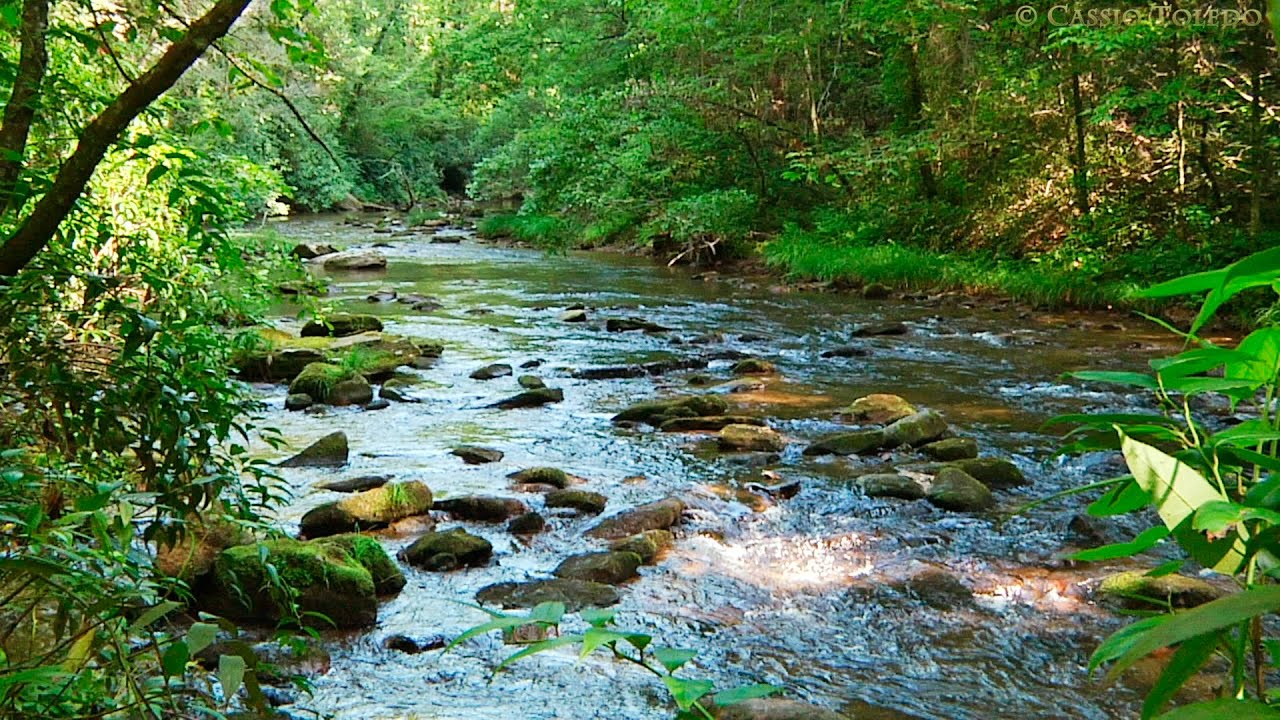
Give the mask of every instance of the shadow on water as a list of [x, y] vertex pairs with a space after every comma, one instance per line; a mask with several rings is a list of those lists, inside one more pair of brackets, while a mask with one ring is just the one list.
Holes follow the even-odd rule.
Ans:
[[[1167, 342], [1136, 319], [1119, 329], [1097, 316], [1035, 313], [1004, 303], [870, 302], [843, 295], [786, 291], [723, 280], [706, 281], [638, 259], [602, 254], [555, 256], [476, 243], [432, 244], [424, 238], [390, 238], [387, 273], [334, 277], [334, 304], [382, 316], [389, 332], [444, 341], [446, 353], [434, 367], [419, 371], [418, 404], [397, 404], [376, 413], [338, 408], [319, 415], [282, 412], [283, 387], [262, 386], [275, 424], [298, 446], [339, 428], [350, 436], [353, 460], [343, 474], [385, 473], [426, 482], [439, 497], [478, 492], [516, 496], [540, 510], [538, 496], [513, 492], [505, 474], [523, 467], [552, 464], [589, 480], [584, 487], [607, 494], [610, 512], [676, 492], [691, 498], [675, 550], [624, 589], [619, 615], [624, 625], [656, 634], [664, 644], [699, 649], [696, 667], [723, 687], [748, 680], [778, 683], [795, 696], [868, 718], [1107, 718], [1134, 714], [1140, 695], [1124, 685], [1108, 687], [1088, 681], [1084, 671], [1091, 648], [1124, 621], [1093, 605], [1087, 589], [1107, 568], [1070, 568], [1058, 560], [1079, 502], [1048, 505], [999, 525], [991, 517], [943, 512], [925, 503], [870, 499], [851, 489], [850, 479], [867, 461], [807, 459], [798, 452], [809, 438], [841, 427], [832, 413], [865, 393], [890, 391], [943, 413], [959, 433], [977, 438], [985, 453], [1011, 458], [1035, 481], [1033, 487], [998, 494], [1003, 510], [1115, 472], [1105, 461], [1051, 459], [1054, 438], [1038, 431], [1049, 416], [1086, 409], [1140, 407], [1140, 399], [1063, 382], [1062, 372], [1083, 367], [1136, 368]], [[380, 646], [389, 634], [452, 637], [484, 617], [457, 604], [491, 582], [547, 577], [562, 557], [592, 548], [581, 533], [592, 521], [550, 513], [550, 530], [526, 543], [493, 526], [468, 525], [495, 544], [493, 566], [440, 575], [405, 567], [409, 586], [381, 607], [376, 630], [332, 639], [333, 665], [297, 707], [350, 718], [668, 718], [651, 678], [597, 656], [580, 661], [569, 650], [539, 655], [490, 681], [489, 669], [507, 653], [496, 636], [475, 640], [451, 653], [402, 654]], [[715, 392], [731, 381], [729, 351], [768, 358], [781, 372], [753, 391], [725, 394], [743, 412], [762, 415], [794, 442], [777, 461], [764, 466], [711, 452], [698, 437], [613, 428], [608, 417], [629, 403], [690, 388], [691, 375], [709, 375]], [[513, 376], [482, 382], [467, 376], [483, 363], [543, 361], [534, 372], [565, 392], [565, 402], [535, 410], [501, 411], [484, 406], [519, 389]], [[572, 378], [573, 369], [718, 354], [706, 369], [649, 377], [592, 381]], [[760, 480], [763, 467], [804, 487], [796, 497], [752, 508], [722, 499], [715, 486]], [[354, 246], [388, 238], [322, 218], [282, 224], [289, 237]], [[279, 518], [292, 528], [306, 509], [339, 496], [312, 488], [333, 471], [287, 470], [296, 497]], [[443, 308], [418, 314], [397, 303], [370, 304], [364, 297], [381, 288], [436, 297]], [[466, 466], [448, 451], [462, 443], [493, 445], [507, 454], [499, 465]], [[672, 329], [670, 333], [604, 332], [608, 317], [639, 317]], [[850, 340], [854, 328], [878, 322], [903, 322], [907, 335]], [[586, 304], [592, 320], [576, 325], [558, 321], [564, 307]], [[822, 352], [854, 343], [867, 351], [864, 357], [824, 358]], [[413, 538], [384, 536], [393, 553]]]

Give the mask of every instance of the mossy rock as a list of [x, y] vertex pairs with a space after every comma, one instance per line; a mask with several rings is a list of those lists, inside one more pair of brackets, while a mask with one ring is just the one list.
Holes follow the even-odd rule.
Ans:
[[672, 497], [635, 507], [605, 519], [586, 532], [587, 536], [602, 539], [618, 539], [652, 530], [669, 528], [678, 522], [685, 508], [683, 501]]
[[713, 395], [695, 395], [686, 397], [641, 403], [629, 407], [613, 417], [612, 422], [643, 422], [657, 426], [670, 419], [680, 417], [701, 417], [727, 414], [730, 405], [723, 398]]
[[448, 512], [456, 519], [484, 522], [501, 522], [518, 515], [528, 512], [528, 508], [517, 499], [488, 496], [471, 495], [435, 501], [433, 509]]
[[299, 411], [304, 410], [314, 405], [315, 401], [310, 395], [303, 393], [298, 393], [294, 394], [289, 394], [286, 398], [284, 406], [287, 411]]
[[919, 448], [922, 453], [933, 460], [942, 461], [951, 461], [977, 458], [978, 451], [977, 441], [972, 438], [958, 437], [939, 440], [925, 444]]
[[891, 394], [871, 394], [856, 400], [842, 413], [857, 422], [862, 422], [878, 424], [888, 424], [917, 413], [916, 408], [902, 397]]
[[353, 533], [348, 533], [323, 538], [313, 542], [331, 544], [342, 548], [353, 557], [356, 561], [370, 572], [374, 583], [376, 593], [381, 596], [394, 594], [400, 592], [406, 583], [403, 573], [379, 541], [375, 538]]
[[376, 316], [365, 314], [336, 313], [325, 317], [323, 322], [316, 320], [311, 321], [306, 324], [300, 333], [302, 337], [344, 337], [372, 331], [379, 331], [383, 330], [383, 324]]
[[926, 496], [930, 503], [947, 510], [966, 512], [980, 511], [991, 508], [995, 503], [990, 490], [984, 484], [958, 468], [948, 467], [942, 469], [935, 478]]
[[643, 563], [641, 556], [632, 552], [618, 551], [588, 553], [572, 556], [561, 562], [554, 572], [557, 577], [614, 585], [620, 584], [638, 576], [638, 567]]
[[452, 450], [450, 454], [460, 458], [468, 465], [476, 465], [500, 462], [504, 458], [504, 453], [497, 449], [474, 446], [466, 445], [468, 446], [460, 446]]
[[364, 405], [371, 403], [373, 399], [373, 392], [372, 387], [366, 379], [359, 374], [335, 383], [329, 396], [328, 403], [335, 406]]
[[518, 484], [537, 484], [548, 485], [562, 489], [568, 486], [570, 482], [568, 474], [564, 471], [553, 467], [536, 467], [522, 470], [509, 474], [508, 477]]
[[927, 409], [896, 421], [884, 428], [884, 436], [886, 445], [890, 447], [905, 446], [917, 447], [941, 438], [949, 429], [945, 420], [937, 412]]
[[804, 449], [804, 455], [813, 456], [834, 454], [843, 456], [861, 454], [876, 451], [885, 445], [884, 431], [877, 429], [830, 434], [819, 438]]
[[916, 500], [924, 498], [926, 494], [924, 487], [917, 481], [909, 477], [893, 473], [879, 473], [861, 476], [856, 482], [864, 493], [870, 497], [884, 497], [907, 500]]
[[234, 522], [219, 518], [202, 519], [198, 518], [185, 523], [184, 534], [173, 543], [157, 542], [154, 567], [162, 575], [190, 581], [208, 574], [212, 569], [218, 554], [228, 548], [254, 542], [252, 534]]
[[1097, 593], [1112, 604], [1128, 609], [1149, 609], [1171, 605], [1178, 608], [1191, 608], [1224, 597], [1224, 591], [1201, 579], [1175, 574], [1152, 577], [1140, 571], [1127, 571], [1106, 577], [1098, 587]]
[[949, 463], [964, 471], [992, 489], [1006, 489], [1028, 485], [1030, 482], [1019, 468], [1011, 461], [999, 458], [984, 457], [963, 459]]
[[339, 467], [347, 463], [349, 454], [348, 439], [344, 432], [336, 431], [321, 438], [290, 458], [279, 463], [278, 467]]
[[674, 536], [669, 530], [651, 530], [614, 541], [608, 546], [614, 551], [634, 553], [640, 557], [643, 564], [653, 564], [660, 555], [674, 545]]
[[547, 404], [562, 402], [564, 398], [563, 389], [544, 387], [538, 389], [528, 390], [491, 404], [489, 407], [501, 409], [516, 409], [540, 407]]
[[533, 535], [543, 532], [546, 528], [546, 520], [541, 514], [531, 511], [513, 518], [507, 523], [507, 531], [512, 534], [517, 535]]
[[659, 427], [660, 432], [718, 431], [729, 425], [743, 425], [766, 426], [765, 420], [756, 417], [736, 415], [720, 415], [718, 416], [688, 417], [672, 418], [662, 423]]
[[250, 381], [283, 382], [290, 380], [303, 370], [308, 364], [326, 361], [326, 356], [321, 350], [308, 348], [277, 348], [268, 346], [253, 349], [239, 350], [233, 354], [231, 364], [236, 370], [237, 376]]
[[314, 538], [354, 531], [382, 528], [400, 519], [427, 513], [432, 507], [433, 500], [431, 490], [419, 481], [406, 481], [386, 485], [354, 494], [339, 501], [322, 504], [304, 514], [301, 520], [301, 532], [304, 537]]
[[542, 389], [546, 388], [545, 382], [538, 376], [526, 374], [518, 377], [517, 381], [520, 387], [530, 390]]
[[772, 362], [757, 358], [749, 358], [736, 362], [731, 369], [731, 373], [738, 376], [747, 375], [769, 375], [777, 373], [777, 368]]
[[718, 436], [718, 445], [724, 451], [775, 452], [780, 451], [786, 447], [786, 439], [780, 434], [770, 428], [743, 424], [730, 424], [720, 430]]
[[545, 499], [545, 505], [549, 508], [568, 508], [576, 510], [581, 514], [592, 515], [597, 515], [604, 511], [607, 504], [607, 498], [602, 494], [583, 490], [565, 489], [558, 489], [546, 494]]
[[447, 531], [431, 532], [421, 537], [401, 552], [401, 558], [414, 566], [435, 571], [446, 571], [466, 567], [480, 567], [488, 564], [492, 556], [493, 547], [488, 540], [468, 532], [461, 528], [455, 528]]
[[[336, 385], [359, 378], [364, 388], [368, 389], [368, 383], [351, 369], [330, 363], [317, 362], [307, 365], [289, 384], [289, 394], [306, 394], [317, 402], [330, 403], [334, 401], [333, 397]], [[350, 397], [352, 392], [358, 388], [354, 386], [344, 386], [343, 393], [345, 398]]]
[[[369, 569], [340, 543], [280, 539], [257, 544], [230, 548], [219, 554], [214, 566], [214, 591], [206, 599], [206, 606], [213, 612], [233, 619], [272, 622], [280, 620], [284, 611], [268, 588], [269, 578], [266, 564], [273, 566], [280, 581], [294, 591], [301, 612], [322, 614], [337, 628], [371, 627], [377, 618], [377, 587]], [[303, 620], [322, 628], [329, 623], [307, 614]]]
[[476, 380], [489, 380], [512, 375], [514, 370], [511, 365], [503, 363], [495, 363], [480, 368], [472, 372], [469, 377]]
[[568, 612], [577, 612], [586, 607], [607, 607], [618, 603], [620, 598], [616, 589], [607, 584], [562, 578], [526, 582], [504, 582], [484, 587], [476, 595], [477, 602], [484, 604], [495, 604], [505, 608], [532, 608], [545, 602], [559, 602], [564, 604]]

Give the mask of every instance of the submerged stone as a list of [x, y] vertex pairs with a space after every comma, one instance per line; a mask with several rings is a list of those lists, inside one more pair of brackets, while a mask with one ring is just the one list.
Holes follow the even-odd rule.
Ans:
[[325, 436], [316, 441], [292, 457], [279, 463], [278, 467], [338, 467], [347, 464], [349, 452], [347, 436], [341, 431], [336, 431]]
[[534, 467], [510, 473], [507, 477], [519, 484], [539, 484], [548, 485], [558, 488], [566, 488], [569, 484], [569, 477], [567, 473], [559, 468], [549, 467]]
[[587, 536], [602, 539], [618, 539], [656, 529], [667, 529], [679, 521], [685, 507], [684, 502], [672, 496], [658, 501], [638, 506], [605, 519], [586, 532]]
[[546, 494], [545, 499], [545, 505], [549, 508], [571, 508], [583, 514], [596, 515], [604, 511], [608, 500], [603, 494], [582, 490], [558, 489]]
[[984, 457], [963, 459], [952, 462], [951, 465], [960, 468], [992, 489], [1006, 489], [1027, 485], [1031, 483], [1018, 467], [1011, 461], [999, 458]]
[[553, 573], [559, 577], [615, 585], [620, 584], [637, 576], [637, 569], [642, 563], [641, 556], [633, 552], [619, 551], [587, 553], [566, 558]]
[[941, 470], [935, 478], [927, 493], [927, 500], [942, 509], [965, 512], [979, 511], [991, 508], [995, 503], [990, 490], [984, 484], [958, 468], [948, 467]]
[[502, 582], [482, 588], [476, 595], [477, 602], [484, 604], [495, 604], [505, 608], [531, 608], [546, 602], [562, 602], [568, 612], [576, 612], [586, 607], [604, 607], [617, 604], [620, 598], [615, 588], [607, 584], [564, 578], [526, 582]]
[[[978, 446], [975, 439], [966, 437], [956, 437], [928, 443], [920, 447], [920, 451], [929, 458], [939, 461], [950, 461], [977, 458], [978, 453]], [[977, 477], [972, 471], [971, 474]]]
[[666, 400], [645, 402], [630, 406], [612, 418], [612, 422], [643, 422], [657, 426], [670, 419], [682, 417], [699, 417], [723, 415], [729, 410], [729, 403], [722, 398], [714, 395], [695, 395]]
[[804, 454], [810, 456], [827, 455], [832, 454], [844, 456], [867, 453], [880, 449], [885, 443], [884, 431], [876, 429], [841, 433], [837, 433], [821, 437], [804, 449]]
[[662, 432], [718, 431], [730, 425], [743, 425], [766, 426], [764, 419], [749, 416], [733, 415], [719, 415], [717, 416], [691, 417], [679, 417], [664, 421], [658, 428]]
[[1140, 571], [1129, 571], [1107, 576], [1098, 587], [1097, 593], [1113, 604], [1130, 609], [1149, 609], [1169, 605], [1180, 608], [1194, 607], [1222, 597], [1225, 593], [1220, 589], [1201, 579], [1175, 574], [1151, 577]]
[[769, 452], [780, 451], [786, 447], [786, 439], [780, 434], [770, 428], [743, 424], [730, 424], [720, 430], [718, 438], [719, 447], [723, 450], [736, 451], [754, 451]]
[[886, 497], [907, 500], [916, 500], [924, 498], [926, 493], [924, 487], [914, 479], [894, 473], [880, 473], [867, 475], [858, 478], [857, 483], [866, 495], [873, 497]]

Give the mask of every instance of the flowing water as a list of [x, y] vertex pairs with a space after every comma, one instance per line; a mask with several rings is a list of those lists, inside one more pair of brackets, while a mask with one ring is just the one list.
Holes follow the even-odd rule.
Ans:
[[[926, 503], [864, 498], [849, 481], [868, 460], [802, 457], [805, 441], [842, 427], [832, 415], [861, 394], [891, 391], [944, 414], [959, 434], [976, 438], [984, 453], [1012, 459], [1035, 481], [1032, 487], [996, 493], [1002, 510], [1117, 472], [1113, 460], [1053, 459], [1055, 438], [1039, 429], [1054, 414], [1091, 409], [1142, 407], [1142, 399], [1060, 379], [1069, 368], [1136, 368], [1171, 345], [1139, 319], [1031, 312], [1015, 305], [926, 299], [870, 302], [843, 294], [797, 291], [658, 267], [648, 260], [603, 254], [557, 256], [481, 243], [466, 233], [459, 244], [431, 244], [427, 236], [389, 237], [323, 217], [281, 224], [289, 237], [354, 247], [388, 240], [386, 273], [334, 276], [333, 303], [382, 316], [388, 332], [444, 341], [444, 357], [431, 369], [406, 371], [421, 377], [416, 402], [373, 412], [344, 408], [317, 414], [283, 412], [284, 388], [261, 386], [273, 409], [268, 419], [297, 447], [339, 428], [350, 436], [352, 461], [344, 470], [285, 470], [296, 497], [280, 517], [291, 528], [308, 508], [342, 496], [312, 487], [337, 475], [386, 474], [423, 481], [440, 497], [477, 493], [513, 496], [540, 510], [540, 495], [514, 492], [506, 473], [529, 466], [561, 466], [610, 499], [606, 514], [675, 493], [691, 503], [673, 551], [622, 589], [621, 625], [654, 634], [662, 644], [699, 650], [693, 669], [723, 686], [760, 681], [786, 686], [789, 695], [866, 718], [1103, 718], [1133, 716], [1142, 695], [1131, 683], [1106, 686], [1086, 678], [1087, 657], [1099, 640], [1125, 622], [1092, 602], [1089, 590], [1108, 567], [1073, 567], [1061, 560], [1063, 548], [1077, 541], [1067, 527], [1084, 500], [1051, 503], [1001, 523], [998, 515], [942, 512]], [[333, 666], [291, 709], [295, 717], [488, 719], [670, 718], [660, 683], [642, 672], [599, 655], [580, 661], [570, 647], [536, 656], [491, 679], [490, 669], [514, 649], [493, 633], [450, 652], [409, 655], [381, 647], [390, 634], [452, 637], [487, 618], [459, 603], [494, 581], [546, 578], [564, 556], [597, 548], [581, 535], [595, 521], [549, 513], [549, 531], [523, 542], [496, 525], [464, 524], [494, 543], [493, 566], [438, 574], [405, 566], [408, 587], [380, 607], [377, 628], [363, 633], [326, 635]], [[688, 386], [689, 372], [619, 380], [574, 380], [572, 369], [714, 354], [729, 350], [773, 360], [781, 373], [758, 390], [725, 395], [743, 413], [761, 415], [793, 442], [773, 462], [718, 454], [706, 436], [614, 428], [610, 416], [630, 403], [666, 394], [707, 391]], [[489, 362], [543, 361], [534, 372], [565, 393], [564, 403], [507, 412], [484, 406], [519, 390], [513, 377], [474, 381], [469, 372]], [[797, 496], [755, 507], [723, 500], [715, 488], [760, 480], [763, 469], [803, 486]], [[419, 314], [397, 303], [367, 304], [364, 297], [381, 287], [437, 297], [444, 309]], [[469, 467], [448, 452], [461, 443], [491, 446], [507, 454], [501, 463]], [[912, 591], [911, 578], [950, 573], [974, 594]], [[608, 317], [641, 317], [674, 330], [661, 334], [605, 332]], [[849, 340], [856, 325], [899, 320], [910, 328], [905, 336]], [[821, 358], [820, 352], [854, 342], [868, 350], [867, 357]], [[590, 308], [590, 323], [559, 322], [561, 310], [578, 302]], [[729, 359], [699, 371], [729, 382]], [[384, 543], [393, 554], [414, 538], [386, 533]], [[725, 341], [692, 345], [686, 340], [714, 331]]]

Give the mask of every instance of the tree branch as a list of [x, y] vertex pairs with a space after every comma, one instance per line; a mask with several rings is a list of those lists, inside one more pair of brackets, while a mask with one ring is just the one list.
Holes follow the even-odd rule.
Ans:
[[49, 0], [26, 0], [23, 7], [20, 31], [21, 45], [19, 65], [9, 100], [4, 109], [3, 123], [0, 127], [0, 216], [4, 215], [14, 206], [16, 184], [23, 167], [29, 132], [35, 116], [35, 105], [48, 64], [46, 41], [48, 26]]
[[54, 237], [60, 224], [69, 214], [90, 180], [97, 166], [131, 121], [177, 82], [214, 41], [226, 34], [247, 7], [251, 0], [218, 0], [204, 15], [192, 23], [184, 36], [171, 44], [155, 64], [126, 89], [84, 129], [75, 150], [58, 171], [51, 187], [11, 237], [0, 246], [0, 277], [14, 275], [25, 267]]

